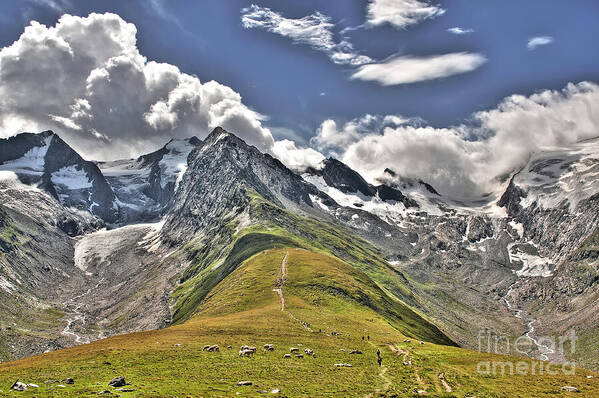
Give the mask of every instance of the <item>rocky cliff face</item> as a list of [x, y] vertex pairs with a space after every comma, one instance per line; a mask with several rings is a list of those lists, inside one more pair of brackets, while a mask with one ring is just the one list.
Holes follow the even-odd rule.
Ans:
[[50, 130], [37, 135], [26, 133], [4, 140], [0, 140], [0, 170], [13, 172], [26, 184], [38, 186], [60, 201], [63, 205], [86, 211], [101, 218], [107, 222], [117, 222], [119, 215], [115, 195], [101, 172], [95, 164], [85, 160]]
[[253, 193], [257, 194], [277, 205], [304, 214], [324, 214], [315, 202], [337, 207], [334, 201], [285, 167], [282, 163], [269, 155], [260, 153], [255, 147], [250, 146], [235, 136], [217, 127], [189, 156], [189, 166], [181, 181], [180, 186], [174, 197], [173, 205], [167, 220], [167, 227], [172, 230], [174, 237], [183, 237], [201, 231], [205, 231], [215, 225], [223, 225], [239, 215], [246, 208]]
[[120, 209], [120, 224], [154, 220], [165, 214], [184, 174], [188, 166], [188, 157], [191, 151], [202, 143], [198, 138], [172, 140], [158, 150], [135, 159], [98, 163], [99, 167], [117, 196]]
[[330, 158], [323, 161], [320, 168], [313, 168], [309, 169], [303, 174], [305, 179], [312, 179], [317, 185], [329, 187], [337, 190], [345, 194], [356, 194], [360, 197], [371, 198], [376, 197], [384, 202], [399, 202], [406, 208], [414, 207], [415, 208], [419, 207], [417, 202], [405, 196], [400, 190], [396, 189], [389, 185], [382, 184], [377, 186], [367, 183], [362, 176], [343, 163], [333, 158]]

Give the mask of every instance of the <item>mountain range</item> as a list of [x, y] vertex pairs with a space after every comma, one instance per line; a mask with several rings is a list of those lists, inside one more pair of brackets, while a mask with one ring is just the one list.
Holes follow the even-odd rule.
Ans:
[[[499, 180], [501, 188], [474, 201], [448, 197], [425, 181], [401, 177], [401, 170], [384, 169], [373, 184], [334, 157], [315, 167], [293, 172], [280, 161], [217, 126], [206, 138], [173, 139], [155, 152], [132, 159], [108, 162], [86, 161], [54, 132], [24, 133], [0, 141], [0, 360], [7, 361], [49, 352], [23, 360], [25, 369], [43, 369], [54, 350], [90, 342], [92, 352], [72, 351], [99, 361], [106, 344], [134, 344], [124, 338], [140, 339], [147, 335], [127, 333], [156, 330], [158, 341], [181, 331], [189, 335], [201, 330], [224, 346], [236, 332], [247, 341], [250, 330], [238, 331], [243, 313], [256, 321], [255, 327], [273, 332], [281, 345], [289, 343], [278, 328], [290, 319], [291, 342], [309, 336], [361, 335], [370, 333], [398, 356], [438, 364], [429, 369], [421, 362], [420, 388], [449, 393], [444, 384], [457, 391], [503, 392], [502, 382], [465, 381], [476, 361], [465, 371], [448, 365], [480, 348], [480, 333], [490, 333], [506, 339], [531, 338], [527, 359], [573, 362], [588, 369], [599, 370], [599, 268], [599, 139], [532, 154], [526, 165]], [[291, 316], [282, 323], [263, 324], [254, 312], [264, 304], [279, 306]], [[577, 337], [576, 346], [561, 352], [542, 340], [542, 336], [562, 336], [573, 332]], [[424, 347], [391, 345], [389, 336], [395, 333], [404, 341], [422, 340]], [[0, 378], [14, 378], [16, 370], [8, 366]], [[426, 349], [429, 343], [445, 355], [440, 359]], [[319, 395], [300, 386], [293, 393]], [[443, 364], [445, 375], [421, 376], [435, 373]], [[169, 344], [185, 337], [168, 337]], [[379, 390], [392, 391], [385, 382]], [[545, 391], [540, 380], [537, 392]]]

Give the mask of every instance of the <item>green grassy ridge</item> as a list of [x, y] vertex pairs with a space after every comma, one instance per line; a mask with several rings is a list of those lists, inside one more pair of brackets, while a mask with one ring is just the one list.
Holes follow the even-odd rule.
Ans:
[[232, 272], [244, 261], [254, 255], [264, 250], [280, 247], [295, 247], [299, 244], [288, 238], [276, 235], [265, 233], [247, 233], [242, 235], [234, 241], [225, 259], [220, 264], [217, 262], [212, 265], [207, 267], [195, 277], [189, 279], [177, 288], [173, 294], [173, 298], [177, 299], [177, 303], [173, 318], [174, 323], [179, 323], [190, 318], [204, 299], [210, 292], [214, 288]]
[[[356, 269], [362, 271], [390, 296], [386, 303], [377, 305], [380, 312], [387, 306], [402, 306], [412, 319], [424, 319], [431, 324], [426, 315], [416, 309], [416, 305], [421, 301], [413, 293], [411, 284], [402, 273], [390, 266], [379, 254], [377, 249], [366, 241], [351, 234], [338, 226], [332, 226], [311, 218], [300, 216], [273, 204], [254, 192], [248, 191], [249, 207], [247, 211], [252, 221], [252, 225], [239, 229], [238, 221], [231, 221], [214, 236], [212, 241], [190, 243], [184, 247], [180, 255], [192, 260], [192, 264], [187, 270], [184, 282], [170, 295], [173, 302], [173, 323], [178, 324], [190, 318], [213, 288], [217, 285], [244, 261], [260, 251], [281, 247], [301, 247], [316, 252], [334, 256], [346, 262]], [[456, 344], [439, 331], [430, 335], [430, 339], [444, 339], [444, 344]], [[407, 328], [402, 329], [409, 334]]]
[[411, 306], [417, 303], [417, 299], [412, 291], [409, 283], [404, 274], [396, 270], [385, 261], [373, 245], [361, 238], [355, 236], [340, 225], [333, 226], [312, 218], [300, 216], [289, 211], [276, 206], [258, 196], [253, 196], [251, 203], [250, 213], [253, 218], [264, 221], [259, 225], [255, 226], [255, 230], [264, 230], [275, 231], [279, 234], [297, 239], [312, 250], [333, 255], [364, 272], [375, 281], [383, 286], [395, 296]]
[[[367, 242], [350, 234], [339, 227], [333, 227], [313, 219], [296, 215], [271, 203], [253, 191], [248, 191], [249, 207], [248, 212], [253, 224], [238, 231], [237, 221], [231, 221], [217, 230], [211, 231], [211, 238], [198, 239], [188, 243], [175, 255], [192, 263], [184, 273], [180, 284], [171, 295], [173, 306], [173, 323], [179, 323], [188, 319], [210, 290], [216, 285], [243, 261], [259, 251], [282, 246], [309, 248], [314, 251], [331, 254], [364, 271], [392, 294], [407, 303], [412, 305], [417, 302], [404, 275], [394, 270], [379, 256], [377, 250]], [[246, 235], [259, 234], [265, 238], [255, 243], [256, 247], [250, 250], [242, 249], [245, 245]]]
[[[384, 291], [369, 277], [363, 272], [335, 258], [307, 252], [303, 252], [290, 257], [288, 261], [290, 280], [287, 284], [287, 290], [292, 294], [310, 301], [312, 305], [321, 308], [333, 307], [332, 303], [337, 302], [336, 308], [342, 308], [346, 306], [352, 306], [355, 312], [360, 308], [367, 308], [377, 314], [381, 319], [406, 336], [440, 344], [451, 345], [455, 344], [434, 325], [429, 322], [404, 304], [392, 298]], [[330, 264], [328, 270], [323, 264]]]
[[[301, 307], [309, 306], [322, 313], [329, 313], [326, 317], [335, 317], [347, 313], [366, 313], [370, 319], [376, 314], [382, 322], [387, 322], [404, 335], [441, 344], [455, 344], [436, 327], [423, 319], [408, 307], [392, 299], [382, 290], [364, 273], [337, 259], [328, 255], [315, 253], [301, 249], [279, 249], [262, 251], [246, 260], [212, 290], [205, 300], [198, 308], [198, 315], [211, 316], [236, 313], [264, 305], [272, 305], [275, 281], [285, 254], [289, 254], [287, 262], [288, 280], [283, 289], [289, 301], [288, 308], [293, 308], [293, 300], [300, 299], [305, 302]], [[331, 307], [336, 310], [330, 312]]]

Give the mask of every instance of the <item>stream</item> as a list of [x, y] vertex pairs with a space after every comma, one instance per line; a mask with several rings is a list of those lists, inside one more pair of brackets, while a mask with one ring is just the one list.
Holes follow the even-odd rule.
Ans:
[[[539, 359], [544, 361], [548, 361], [549, 359], [548, 355], [554, 354], [555, 350], [546, 345], [540, 344], [537, 338], [533, 337], [535, 329], [534, 328], [534, 324], [537, 320], [528, 315], [528, 321], [526, 324], [528, 329], [524, 336], [530, 339], [535, 346], [539, 353]], [[515, 286], [519, 281], [518, 279], [517, 281], [511, 284], [508, 290], [503, 299], [508, 309], [513, 313], [515, 317], [521, 320], [526, 321], [523, 315], [523, 311], [513, 306], [508, 299]]]

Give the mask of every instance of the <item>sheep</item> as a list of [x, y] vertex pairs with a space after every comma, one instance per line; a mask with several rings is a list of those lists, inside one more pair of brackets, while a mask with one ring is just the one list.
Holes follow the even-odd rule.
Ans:
[[272, 344], [265, 344], [264, 347], [264, 351], [274, 351], [274, 345]]
[[304, 348], [304, 353], [307, 355], [314, 356], [314, 351], [310, 349], [306, 348], [305, 350]]
[[252, 357], [255, 352], [256, 351], [249, 350], [245, 349], [247, 350], [240, 350], [239, 352], [239, 356], [242, 357]]
[[290, 349], [290, 353], [299, 352], [299, 348], [295, 347], [291, 347]]
[[206, 350], [209, 352], [218, 352], [219, 350], [219, 346], [217, 345], [213, 345], [211, 346]]
[[244, 345], [240, 347], [240, 350], [246, 350], [253, 351], [255, 353], [257, 349], [256, 347]]

